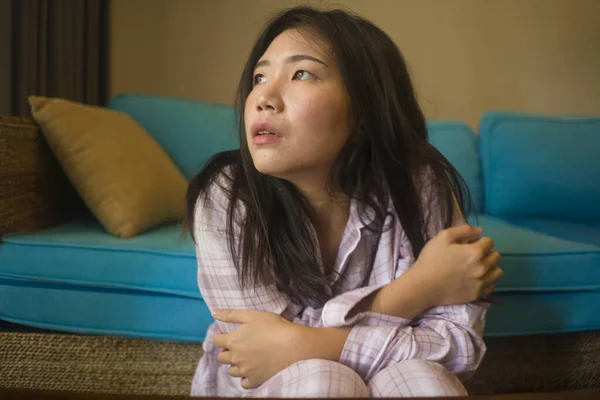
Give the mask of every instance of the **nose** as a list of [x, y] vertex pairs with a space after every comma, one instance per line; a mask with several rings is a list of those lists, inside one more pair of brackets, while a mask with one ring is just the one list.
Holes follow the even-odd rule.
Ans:
[[257, 97], [257, 103], [256, 107], [258, 112], [268, 111], [278, 113], [284, 110], [284, 104], [278, 89], [275, 85], [271, 85], [267, 87], [266, 83]]

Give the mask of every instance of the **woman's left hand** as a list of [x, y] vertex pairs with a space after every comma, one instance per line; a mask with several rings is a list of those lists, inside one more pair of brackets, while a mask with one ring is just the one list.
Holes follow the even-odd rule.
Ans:
[[229, 372], [230, 376], [242, 378], [241, 385], [243, 389], [252, 389], [261, 385], [274, 375], [295, 362], [300, 361], [302, 348], [298, 342], [302, 325], [295, 324], [274, 313], [255, 310], [223, 309], [212, 312], [215, 319], [222, 322], [241, 324], [239, 328], [229, 334], [218, 334], [214, 336], [214, 346], [223, 349], [218, 355], [218, 362], [231, 365]]

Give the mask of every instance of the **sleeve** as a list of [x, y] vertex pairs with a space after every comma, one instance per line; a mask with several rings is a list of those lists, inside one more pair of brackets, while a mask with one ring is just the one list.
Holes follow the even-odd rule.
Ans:
[[[482, 359], [485, 348], [481, 336], [485, 306], [470, 304], [432, 308], [413, 322], [402, 318], [367, 312], [348, 317], [349, 312], [365, 297], [377, 290], [379, 286], [364, 287], [347, 292], [328, 301], [323, 309], [302, 308], [290, 303], [289, 298], [273, 285], [253, 287], [243, 291], [239, 283], [237, 272], [230, 254], [225, 230], [227, 219], [228, 196], [219, 185], [212, 185], [206, 196], [201, 196], [197, 202], [194, 227], [198, 268], [198, 285], [208, 309], [221, 308], [253, 309], [277, 313], [297, 323], [314, 327], [332, 327], [353, 326], [339, 361], [356, 371], [364, 379], [368, 379], [387, 366], [400, 361], [415, 358], [440, 362], [450, 370], [462, 377], [475, 369]], [[237, 328], [237, 324], [217, 322], [220, 330], [227, 333]], [[397, 275], [410, 266], [408, 260], [399, 260]], [[237, 210], [236, 221], [243, 217], [243, 210]], [[237, 224], [235, 233], [239, 238], [240, 232]]]
[[462, 379], [467, 379], [478, 367], [485, 353], [486, 349], [482, 334], [487, 305], [471, 304], [434, 307], [407, 325], [401, 322], [395, 325], [392, 321], [386, 321], [380, 317], [368, 319], [353, 327], [347, 339], [339, 362], [355, 370], [367, 382], [378, 372], [390, 365], [409, 359], [418, 359], [438, 362]]
[[[364, 312], [350, 315], [351, 310], [365, 297], [379, 289], [379, 286], [369, 286], [345, 293], [331, 300], [325, 305], [322, 318], [326, 327], [352, 327], [343, 349], [339, 362], [353, 369], [367, 382], [377, 373], [388, 366], [408, 359], [418, 359], [439, 362], [461, 379], [468, 379], [479, 366], [486, 351], [486, 346], [482, 338], [488, 304], [484, 303], [473, 303], [434, 307], [424, 312], [413, 320], [371, 312]], [[412, 263], [412, 257], [399, 259], [396, 268], [396, 276], [401, 276]]]
[[[339, 361], [356, 371], [367, 382], [377, 373], [389, 365], [410, 359], [418, 359], [439, 362], [462, 380], [469, 378], [479, 366], [486, 351], [483, 335], [485, 319], [489, 304], [481, 302], [465, 304], [433, 307], [419, 315], [412, 321], [369, 313], [358, 315], [351, 319], [343, 319], [336, 321], [337, 326], [353, 326]], [[426, 171], [421, 200], [425, 206], [426, 227], [430, 238], [436, 235], [441, 229], [440, 205], [432, 190], [430, 171]], [[407, 270], [414, 261], [408, 240], [405, 236], [402, 241], [405, 249], [404, 254], [411, 253], [408, 257], [400, 259], [396, 267], [395, 276], [399, 276]], [[467, 222], [455, 202], [455, 218], [453, 224], [457, 225]], [[349, 301], [353, 295], [348, 295], [348, 303], [355, 303]], [[340, 307], [340, 312], [347, 310]]]
[[[194, 234], [196, 241], [197, 281], [202, 297], [209, 309], [221, 308], [252, 309], [276, 313], [296, 323], [313, 327], [336, 326], [341, 314], [345, 316], [364, 298], [379, 288], [374, 286], [353, 290], [331, 299], [321, 308], [302, 307], [292, 303], [287, 295], [279, 291], [274, 284], [266, 286], [262, 285], [242, 289], [230, 251], [226, 232], [229, 201], [227, 172], [223, 172], [207, 190], [206, 195], [201, 195], [196, 202], [194, 220]], [[239, 238], [241, 234], [241, 221], [243, 221], [245, 210], [241, 208], [234, 211], [234, 237]], [[219, 328], [222, 332], [229, 332], [235, 329], [238, 325], [218, 322]], [[372, 318], [382, 318], [387, 321], [397, 318], [370, 313]], [[364, 319], [364, 314], [355, 316], [352, 320]]]
[[[197, 278], [198, 286], [204, 301], [210, 310], [218, 308], [247, 309], [253, 309], [282, 314], [287, 307], [288, 302], [285, 296], [276, 289], [275, 285], [253, 287], [242, 290], [230, 251], [226, 232], [229, 197], [226, 189], [226, 180], [222, 173], [197, 200], [194, 218], [194, 233], [196, 246], [197, 270]], [[234, 235], [238, 238], [241, 233], [239, 220], [243, 217], [244, 209], [237, 210], [234, 219]], [[217, 321], [220, 331], [227, 333], [237, 329], [237, 324], [225, 323]]]
[[[207, 190], [206, 194], [199, 196], [195, 206], [194, 225], [194, 233], [196, 245], [197, 271], [197, 283], [204, 301], [210, 310], [217, 308], [252, 309], [276, 313], [296, 323], [313, 327], [324, 327], [323, 308], [317, 309], [309, 307], [304, 308], [291, 303], [288, 296], [277, 289], [275, 285], [260, 285], [242, 289], [230, 251], [226, 233], [229, 198], [227, 191], [227, 180], [223, 172]], [[243, 221], [245, 210], [237, 209], [234, 218], [234, 237], [239, 238], [241, 234], [241, 225], [239, 221]], [[216, 321], [221, 332], [230, 332], [237, 328], [237, 324], [232, 324]], [[342, 296], [354, 296], [358, 301], [367, 295], [363, 288], [345, 294]], [[334, 298], [327, 303], [334, 305], [330, 314], [334, 318], [336, 304], [347, 304], [344, 298]]]

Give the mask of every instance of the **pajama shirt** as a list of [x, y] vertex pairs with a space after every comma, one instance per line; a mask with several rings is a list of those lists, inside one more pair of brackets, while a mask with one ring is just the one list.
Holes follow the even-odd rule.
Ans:
[[[206, 197], [200, 196], [196, 204], [194, 220], [198, 269], [197, 276], [199, 289], [208, 308], [256, 309], [278, 314], [290, 321], [312, 327], [352, 327], [338, 362], [317, 359], [300, 361], [280, 371], [256, 389], [242, 389], [241, 378], [233, 378], [228, 373], [230, 366], [218, 363], [217, 356], [220, 349], [213, 346], [213, 337], [220, 332], [227, 333], [234, 331], [239, 325], [216, 321], [209, 327], [203, 346], [204, 352], [196, 369], [190, 394], [195, 396], [262, 397], [415, 397], [467, 395], [461, 381], [470, 377], [480, 364], [487, 348], [482, 339], [487, 303], [473, 303], [434, 307], [426, 310], [412, 320], [370, 312], [352, 312], [353, 308], [363, 299], [400, 276], [415, 262], [411, 246], [391, 206], [385, 224], [395, 221], [374, 241], [375, 234], [366, 227], [374, 220], [374, 211], [362, 209], [356, 201], [351, 200], [349, 216], [339, 248], [328, 288], [328, 301], [320, 308], [304, 307], [294, 303], [273, 284], [241, 289], [236, 269], [230, 255], [226, 232], [228, 203], [227, 181], [222, 175], [208, 188]], [[244, 217], [244, 209], [241, 205], [234, 213], [236, 238], [240, 235], [240, 224]], [[435, 235], [435, 224], [428, 224]]]

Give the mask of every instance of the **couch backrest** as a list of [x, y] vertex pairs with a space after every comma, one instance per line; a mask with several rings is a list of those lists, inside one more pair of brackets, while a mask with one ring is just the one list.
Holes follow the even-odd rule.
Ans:
[[470, 127], [465, 122], [457, 121], [432, 120], [428, 122], [429, 142], [441, 152], [458, 171], [466, 183], [470, 191], [473, 201], [473, 208], [472, 212], [480, 214], [483, 209], [483, 189], [478, 138]]
[[556, 116], [546, 116], [512, 112], [489, 111], [483, 115], [480, 126], [480, 138], [485, 198], [485, 213], [494, 216], [508, 218], [539, 217], [567, 220], [600, 219], [600, 117]]
[[199, 172], [210, 157], [219, 152], [232, 149], [239, 148], [239, 142], [233, 107], [227, 105], [213, 104], [200, 101], [141, 94], [120, 94], [111, 99], [108, 108], [126, 113], [143, 126], [154, 138], [171, 158], [186, 178], [190, 179]]
[[[111, 99], [108, 107], [128, 114], [145, 128], [157, 141], [186, 177], [190, 179], [201, 170], [210, 157], [219, 152], [239, 148], [239, 142], [233, 107], [229, 105], [222, 105], [193, 100], [142, 94], [119, 94]], [[481, 212], [483, 197], [479, 160], [477, 138], [471, 129], [465, 124], [459, 121], [429, 121], [428, 125], [430, 142], [440, 150], [458, 170], [469, 186], [474, 202], [474, 211]]]

